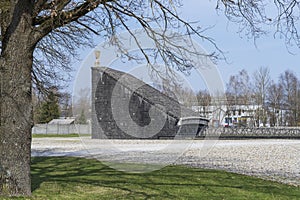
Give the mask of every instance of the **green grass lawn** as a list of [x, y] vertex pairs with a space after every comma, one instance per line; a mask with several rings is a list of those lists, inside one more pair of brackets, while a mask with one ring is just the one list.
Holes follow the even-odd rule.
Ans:
[[[66, 157], [36, 157], [32, 159], [32, 197], [27, 199], [103, 199], [198, 199], [231, 199], [300, 199], [300, 188], [263, 180], [257, 178], [219, 171], [213, 170], [206, 170], [181, 166], [172, 166], [166, 167], [160, 170], [147, 173], [133, 174], [117, 171], [104, 165], [100, 162], [96, 160], [80, 158]], [[23, 198], [14, 198], [18, 200]]]

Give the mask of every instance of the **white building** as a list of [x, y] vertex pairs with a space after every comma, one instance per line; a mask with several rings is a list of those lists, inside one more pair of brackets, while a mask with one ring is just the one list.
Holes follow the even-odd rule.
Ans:
[[[220, 105], [198, 106], [192, 106], [193, 111], [197, 112], [202, 116], [207, 118], [210, 119], [210, 126], [216, 127], [221, 126], [229, 127], [234, 126], [245, 126], [243, 127], [250, 126], [261, 126], [262, 124], [266, 125], [268, 123], [262, 123], [269, 120], [263, 120], [264, 115], [266, 118], [266, 115], [262, 114], [261, 113], [265, 112], [262, 106], [256, 105], [233, 105], [233, 106], [218, 104]], [[260, 115], [259, 114], [261, 115], [260, 118], [256, 115]]]

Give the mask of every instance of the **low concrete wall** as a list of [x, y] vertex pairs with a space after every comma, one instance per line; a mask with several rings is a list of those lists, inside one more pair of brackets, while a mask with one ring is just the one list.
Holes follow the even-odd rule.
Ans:
[[32, 134], [75, 134], [91, 134], [91, 125], [87, 124], [75, 124], [67, 125], [49, 124], [36, 124], [32, 129]]
[[272, 138], [293, 139], [300, 139], [300, 127], [282, 127], [262, 128], [254, 127], [252, 128], [209, 128], [202, 137], [207, 136], [215, 137], [219, 137], [221, 139], [238, 139], [257, 138]]
[[[270, 138], [293, 139], [300, 139], [300, 127], [290, 127], [268, 128], [214, 128], [210, 127], [203, 132], [196, 138], [200, 138], [209, 137], [223, 139], [242, 139], [253, 138], [251, 139], [260, 138]], [[77, 134], [91, 134], [91, 124], [83, 125], [73, 125], [75, 124], [70, 125], [42, 124], [36, 124], [32, 129], [32, 134], [72, 134], [76, 133]], [[161, 139], [166, 139], [165, 137]], [[172, 139], [171, 137], [168, 139]]]

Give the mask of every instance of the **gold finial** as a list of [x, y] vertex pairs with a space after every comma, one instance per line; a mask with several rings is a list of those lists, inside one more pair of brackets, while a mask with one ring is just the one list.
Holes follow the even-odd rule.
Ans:
[[96, 59], [95, 63], [95, 67], [100, 67], [100, 51], [99, 50], [95, 50], [95, 55]]

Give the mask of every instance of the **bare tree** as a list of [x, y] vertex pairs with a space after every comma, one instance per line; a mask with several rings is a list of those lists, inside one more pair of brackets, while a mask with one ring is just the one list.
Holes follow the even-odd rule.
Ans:
[[[232, 115], [242, 115], [246, 109], [249, 115], [249, 117], [254, 114], [253, 105], [253, 89], [252, 91], [253, 86], [247, 71], [243, 69], [236, 74], [231, 76], [227, 85], [227, 91], [226, 95], [227, 101], [227, 107], [226, 114], [228, 117]], [[251, 117], [251, 124], [254, 124], [253, 120], [255, 120]], [[239, 125], [244, 124], [245, 126], [246, 122], [244, 121]]]
[[240, 71], [239, 71], [237, 75], [234, 75], [230, 76], [229, 81], [229, 82], [227, 85], [227, 100], [231, 106], [244, 105], [248, 105], [250, 100], [251, 92], [251, 83], [250, 78], [247, 71], [244, 69]]
[[238, 103], [238, 99], [241, 89], [240, 91], [238, 76], [234, 75], [231, 75], [229, 79], [229, 81], [226, 88], [227, 88], [227, 99], [229, 103], [229, 106], [236, 106]]
[[270, 84], [271, 80], [270, 76], [270, 72], [269, 68], [265, 67], [260, 67], [259, 69], [255, 71], [253, 75], [254, 83], [254, 91], [256, 95], [257, 98], [256, 99], [257, 104], [264, 106], [266, 102], [266, 92]]
[[[154, 57], [160, 56], [168, 65], [184, 72], [193, 67], [192, 63], [187, 59], [187, 55], [203, 56], [203, 53], [189, 51], [183, 47], [176, 44], [166, 32], [171, 29], [176, 30], [178, 35], [196, 35], [214, 46], [218, 50], [212, 39], [203, 34], [203, 29], [194, 27], [178, 15], [176, 8], [181, 4], [177, 1], [158, 0], [144, 1], [82, 0], [77, 1], [69, 0], [6, 0], [0, 2], [1, 49], [0, 62], [0, 87], [1, 91], [0, 110], [0, 170], [0, 195], [31, 195], [30, 173], [31, 129], [33, 124], [32, 109], [32, 86], [44, 91], [48, 86], [57, 85], [68, 76], [68, 72], [71, 70], [70, 63], [71, 58], [75, 56], [79, 47], [92, 45], [92, 36], [97, 35], [117, 46], [122, 55], [134, 58], [122, 45], [117, 36], [118, 31], [127, 30], [137, 43], [131, 28], [142, 28], [157, 47], [153, 53]], [[150, 63], [150, 56], [139, 46], [143, 56]], [[212, 53], [206, 56], [215, 58], [216, 54]]]
[[76, 119], [77, 122], [81, 115], [84, 115], [89, 121], [91, 118], [91, 100], [90, 89], [88, 88], [84, 88], [86, 89], [80, 89], [78, 96], [74, 97], [73, 98], [73, 115]]
[[60, 92], [59, 97], [59, 102], [61, 113], [61, 117], [66, 117], [64, 118], [71, 117], [72, 117], [73, 113], [72, 109], [73, 105], [72, 107], [72, 101], [71, 94], [68, 92]]
[[206, 90], [199, 90], [197, 93], [198, 106], [199, 105], [204, 106], [208, 106], [210, 104], [211, 98], [211, 97], [208, 90], [204, 89]]
[[283, 103], [285, 112], [284, 115], [284, 120], [286, 125], [293, 126], [297, 125], [299, 119], [297, 118], [299, 117], [297, 113], [298, 113], [299, 101], [298, 101], [299, 81], [298, 79], [292, 71], [288, 70], [287, 70], [282, 74], [280, 75], [279, 82], [283, 90], [283, 98], [284, 102]]
[[277, 126], [282, 125], [282, 114], [283, 106], [282, 108], [283, 102], [283, 90], [282, 85], [271, 82], [268, 88], [267, 92], [267, 96], [266, 96], [268, 104], [270, 108], [270, 125], [273, 126]]
[[258, 124], [264, 123], [263, 124], [265, 125], [267, 122], [267, 113], [266, 98], [267, 90], [269, 86], [271, 81], [270, 74], [270, 70], [266, 67], [260, 67], [259, 69], [255, 71], [253, 75], [254, 84], [253, 91], [254, 89], [255, 101], [257, 105], [259, 105], [257, 112], [257, 118]]

